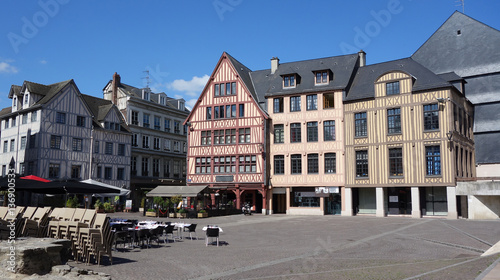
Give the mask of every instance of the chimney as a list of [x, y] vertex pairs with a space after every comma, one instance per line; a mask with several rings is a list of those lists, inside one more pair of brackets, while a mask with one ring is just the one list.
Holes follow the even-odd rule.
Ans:
[[118, 75], [116, 71], [113, 76], [112, 87], [112, 96], [111, 100], [113, 104], [117, 105], [117, 96], [118, 94], [117, 89], [120, 84], [120, 80], [121, 80], [119, 75]]
[[366, 53], [362, 50], [361, 49], [358, 53], [359, 59], [359, 67], [362, 67], [366, 65]]
[[279, 59], [277, 57], [273, 57], [271, 60], [271, 74], [274, 74], [278, 68], [279, 64]]

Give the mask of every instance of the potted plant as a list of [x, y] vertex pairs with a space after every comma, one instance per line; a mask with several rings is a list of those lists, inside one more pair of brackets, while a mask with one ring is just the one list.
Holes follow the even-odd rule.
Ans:
[[143, 212], [144, 211], [145, 203], [145, 198], [144, 196], [141, 200], [140, 209], [139, 207], [139, 212]]
[[203, 210], [203, 209], [199, 211], [198, 214], [198, 218], [207, 218], [208, 216], [208, 212], [207, 214], [206, 210]]
[[105, 202], [103, 205], [104, 208], [104, 212], [107, 213], [114, 213], [114, 209], [115, 210], [113, 205], [109, 202]]
[[158, 213], [159, 217], [167, 217], [168, 215], [168, 210], [170, 206], [170, 202], [169, 198], [165, 198], [161, 203], [159, 209], [158, 208]]
[[179, 214], [181, 218], [186, 218], [187, 214], [187, 211], [183, 208], [182, 208], [178, 211], [178, 215]]
[[76, 195], [74, 196], [73, 197], [68, 199], [66, 203], [66, 207], [69, 208], [78, 208], [79, 204], [79, 202], [77, 197]]
[[97, 213], [104, 213], [104, 206], [101, 200], [97, 199], [94, 205], [94, 209], [95, 208]]
[[148, 209], [146, 212], [146, 216], [151, 217], [156, 217], [156, 210], [151, 208], [152, 209]]
[[176, 217], [181, 217], [180, 212], [180, 210], [176, 215], [176, 208], [179, 203], [180, 202], [182, 201], [182, 197], [180, 196], [175, 196], [170, 199], [171, 204], [173, 207], [173, 213], [172, 211], [169, 215], [169, 217], [175, 218]]

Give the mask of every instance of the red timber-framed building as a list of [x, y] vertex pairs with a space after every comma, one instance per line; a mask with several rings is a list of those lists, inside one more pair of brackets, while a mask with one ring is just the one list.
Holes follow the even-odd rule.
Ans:
[[212, 191], [210, 199], [207, 203], [213, 206], [230, 205], [239, 210], [245, 201], [251, 203], [253, 211], [266, 213], [268, 192], [267, 187], [266, 155], [268, 120], [268, 116], [259, 103], [259, 99], [252, 84], [250, 74], [250, 70], [224, 51], [210, 78], [185, 122], [188, 128], [187, 175], [187, 186], [208, 185]]

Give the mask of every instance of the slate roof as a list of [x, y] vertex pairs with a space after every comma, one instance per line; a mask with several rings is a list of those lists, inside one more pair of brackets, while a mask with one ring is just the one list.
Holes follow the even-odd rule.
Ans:
[[[320, 92], [344, 89], [348, 87], [353, 71], [357, 64], [358, 54], [347, 55], [330, 57], [286, 63], [280, 63], [275, 73], [271, 75], [271, 69], [255, 71], [250, 74], [257, 94], [260, 98], [283, 95], [289, 95], [313, 92]], [[315, 76], [314, 71], [329, 70], [333, 73], [333, 77], [327, 85], [315, 86]], [[283, 79], [282, 75], [296, 74], [300, 77], [300, 81], [296, 83], [296, 88], [291, 88], [283, 89], [282, 84]]]
[[[397, 60], [375, 64], [365, 66], [358, 68], [351, 87], [346, 96], [345, 101], [352, 101], [364, 99], [375, 98], [375, 93], [374, 84], [379, 77], [389, 72], [396, 71], [401, 71], [413, 77], [414, 81], [412, 89], [414, 92], [431, 89], [446, 87], [450, 87], [452, 85], [444, 79], [410, 58], [406, 58]], [[459, 77], [452, 74], [448, 74], [449, 77]]]
[[436, 73], [454, 72], [463, 77], [500, 71], [500, 52], [498, 46], [500, 46], [500, 31], [493, 28], [470, 17], [456, 11], [443, 24], [411, 57]]
[[12, 107], [5, 107], [7, 108], [2, 108], [4, 109], [0, 110], [0, 118], [5, 115], [10, 114], [12, 111]]
[[[102, 128], [101, 123], [109, 113], [115, 106], [110, 100], [107, 100], [88, 95], [82, 94], [82, 98], [87, 105], [91, 112], [94, 117], [93, 120], [95, 125]], [[122, 119], [123, 122], [121, 123], [122, 131], [130, 131], [128, 127]], [[120, 118], [122, 117], [120, 114]]]
[[475, 149], [476, 159], [476, 163], [480, 164], [487, 163], [500, 163], [500, 153], [495, 151], [498, 151], [499, 133], [479, 133], [474, 135]]
[[45, 104], [49, 101], [56, 95], [66, 86], [74, 80], [71, 79], [69, 80], [49, 85], [44, 85], [27, 81], [24, 82], [23, 87], [24, 88], [25, 86], [27, 90], [31, 93], [42, 95], [45, 96], [39, 100], [36, 104], [37, 105], [41, 104]]

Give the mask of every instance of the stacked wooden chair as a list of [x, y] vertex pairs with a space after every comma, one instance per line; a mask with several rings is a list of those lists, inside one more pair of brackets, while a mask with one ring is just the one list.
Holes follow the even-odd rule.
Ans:
[[[21, 224], [21, 218], [23, 215], [25, 208], [26, 207], [21, 206], [17, 206], [12, 212], [8, 212], [11, 210], [8, 207], [2, 208], [2, 212], [6, 212], [2, 220], [0, 220], [0, 240], [7, 239], [8, 239], [11, 234], [11, 229], [9, 226], [13, 220], [15, 223], [15, 229], [18, 229], [20, 224]], [[18, 233], [16, 230], [15, 234], [16, 238]]]
[[31, 218], [25, 219], [22, 225], [22, 231], [21, 235], [24, 236], [40, 237], [45, 236], [45, 231], [49, 218], [49, 214], [51, 209], [48, 207], [39, 207], [36, 211]]
[[109, 257], [111, 265], [112, 263], [112, 253], [113, 235], [109, 223], [109, 219], [106, 214], [97, 214], [91, 227], [87, 228], [80, 228], [78, 235], [78, 245], [76, 255], [77, 260], [81, 258], [84, 261], [89, 264], [92, 257], [100, 266], [101, 257], [105, 255]]
[[76, 211], [76, 208], [62, 208], [61, 212], [59, 212], [58, 216], [49, 222], [48, 229], [48, 237], [55, 238], [60, 238], [64, 237], [62, 235], [66, 228], [66, 224], [63, 222], [70, 221], [71, 221]]

